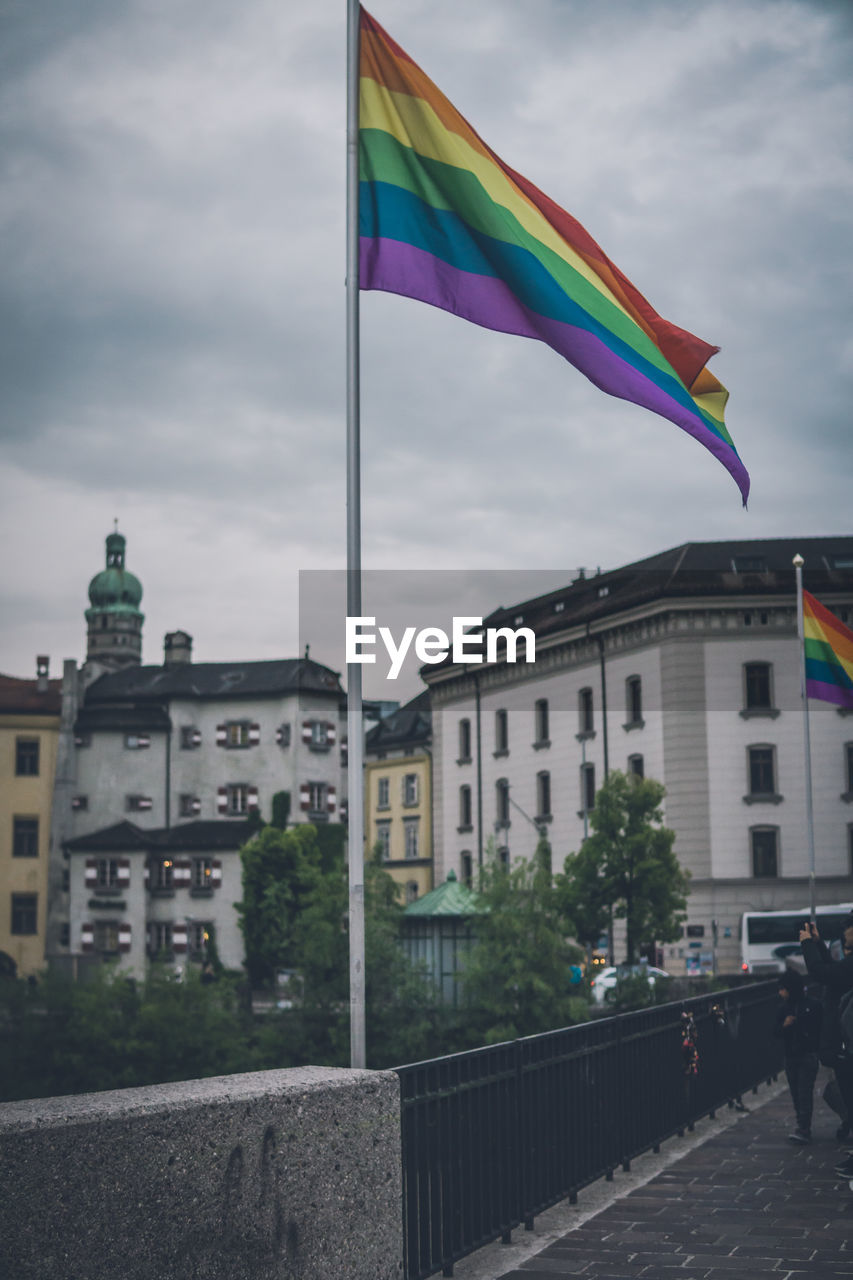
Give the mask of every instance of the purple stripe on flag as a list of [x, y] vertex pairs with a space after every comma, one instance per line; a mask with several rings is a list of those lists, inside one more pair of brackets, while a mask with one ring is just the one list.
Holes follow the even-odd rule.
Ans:
[[845, 689], [836, 684], [807, 678], [806, 683], [806, 691], [809, 698], [826, 701], [842, 707], [853, 709], [853, 690]]
[[676, 424], [704, 445], [730, 472], [746, 501], [749, 490], [749, 475], [732, 447], [706, 426], [699, 415], [680, 404], [637, 369], [609, 349], [600, 338], [578, 327], [544, 317], [524, 307], [503, 280], [462, 271], [419, 249], [396, 240], [362, 238], [360, 242], [360, 288], [392, 292], [416, 299], [448, 311], [485, 328], [542, 341], [575, 366], [602, 391], [648, 409]]

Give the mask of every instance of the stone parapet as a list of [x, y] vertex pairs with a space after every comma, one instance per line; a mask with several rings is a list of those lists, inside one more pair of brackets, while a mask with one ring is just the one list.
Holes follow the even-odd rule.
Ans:
[[0, 1275], [20, 1280], [229, 1280], [386, 1280], [402, 1276], [402, 1237], [399, 1085], [395, 1073], [308, 1067], [0, 1105]]

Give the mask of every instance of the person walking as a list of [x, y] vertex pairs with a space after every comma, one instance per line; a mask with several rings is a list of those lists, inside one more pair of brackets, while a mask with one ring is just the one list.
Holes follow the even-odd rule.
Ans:
[[[853, 1115], [853, 1044], [845, 1044], [840, 1022], [839, 1003], [845, 994], [853, 990], [853, 916], [847, 916], [842, 927], [842, 958], [837, 961], [833, 960], [813, 921], [804, 922], [798, 936], [809, 976], [824, 988], [822, 1028], [819, 1051], [820, 1061], [833, 1069], [841, 1097], [848, 1116]], [[840, 1176], [853, 1178], [853, 1152], [835, 1167]]]
[[821, 1007], [807, 995], [802, 975], [792, 969], [787, 969], [779, 978], [778, 986], [781, 1003], [773, 1032], [783, 1040], [785, 1071], [793, 1103], [796, 1121], [795, 1130], [789, 1134], [789, 1140], [801, 1146], [810, 1142], [813, 1107], [813, 1092], [818, 1070], [818, 1054], [821, 1020]]

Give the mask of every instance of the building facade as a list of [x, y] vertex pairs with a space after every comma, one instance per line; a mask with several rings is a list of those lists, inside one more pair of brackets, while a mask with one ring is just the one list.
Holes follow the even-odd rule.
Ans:
[[6, 971], [29, 977], [44, 967], [46, 931], [49, 847], [53, 790], [60, 721], [60, 681], [48, 679], [48, 657], [38, 657], [36, 679], [0, 676], [0, 896], [0, 963]]
[[398, 884], [402, 902], [411, 903], [430, 891], [433, 885], [433, 868], [431, 716], [428, 689], [408, 703], [385, 717], [367, 733], [365, 744], [365, 846], [368, 854], [376, 847], [381, 848], [384, 865]]
[[[59, 968], [79, 968], [79, 960], [123, 956], [128, 967], [139, 973], [147, 960], [170, 951], [185, 955], [188, 922], [200, 937], [206, 924], [215, 923], [218, 949], [228, 963], [239, 963], [243, 952], [233, 905], [241, 896], [238, 850], [254, 817], [271, 818], [274, 797], [288, 809], [289, 822], [345, 822], [345, 698], [337, 674], [306, 657], [262, 662], [194, 663], [191, 637], [181, 630], [166, 635], [162, 665], [141, 664], [141, 586], [124, 567], [125, 541], [116, 530], [107, 540], [107, 568], [93, 579], [89, 589], [87, 662], [79, 670], [73, 661], [65, 663], [53, 812], [48, 955]], [[216, 908], [211, 917], [193, 911], [195, 897]]]
[[[809, 902], [809, 870], [804, 743], [793, 556], [805, 556], [805, 586], [843, 621], [853, 622], [853, 537], [688, 544], [612, 572], [577, 579], [565, 589], [498, 612], [484, 621], [487, 627], [531, 628], [536, 636], [536, 661], [424, 668], [433, 699], [435, 874], [440, 882], [451, 868], [468, 884], [491, 839], [503, 858], [531, 857], [541, 828], [549, 833], [555, 869], [583, 841], [598, 787], [612, 769], [655, 778], [666, 785], [665, 822], [676, 831], [676, 855], [692, 877], [684, 937], [664, 950], [664, 965], [672, 972], [731, 972], [739, 968], [739, 917], [744, 909], [798, 908]], [[853, 720], [828, 704], [810, 702], [817, 898], [819, 902], [848, 901], [853, 887]], [[479, 750], [467, 750], [479, 721]]]

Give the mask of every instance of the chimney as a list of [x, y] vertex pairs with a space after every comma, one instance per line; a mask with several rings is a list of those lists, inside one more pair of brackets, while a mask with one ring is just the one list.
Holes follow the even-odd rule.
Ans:
[[192, 638], [188, 633], [180, 631], [165, 634], [164, 643], [164, 665], [169, 666], [191, 663]]
[[36, 660], [37, 691], [45, 694], [48, 690], [49, 668], [49, 656], [45, 655], [38, 655]]

